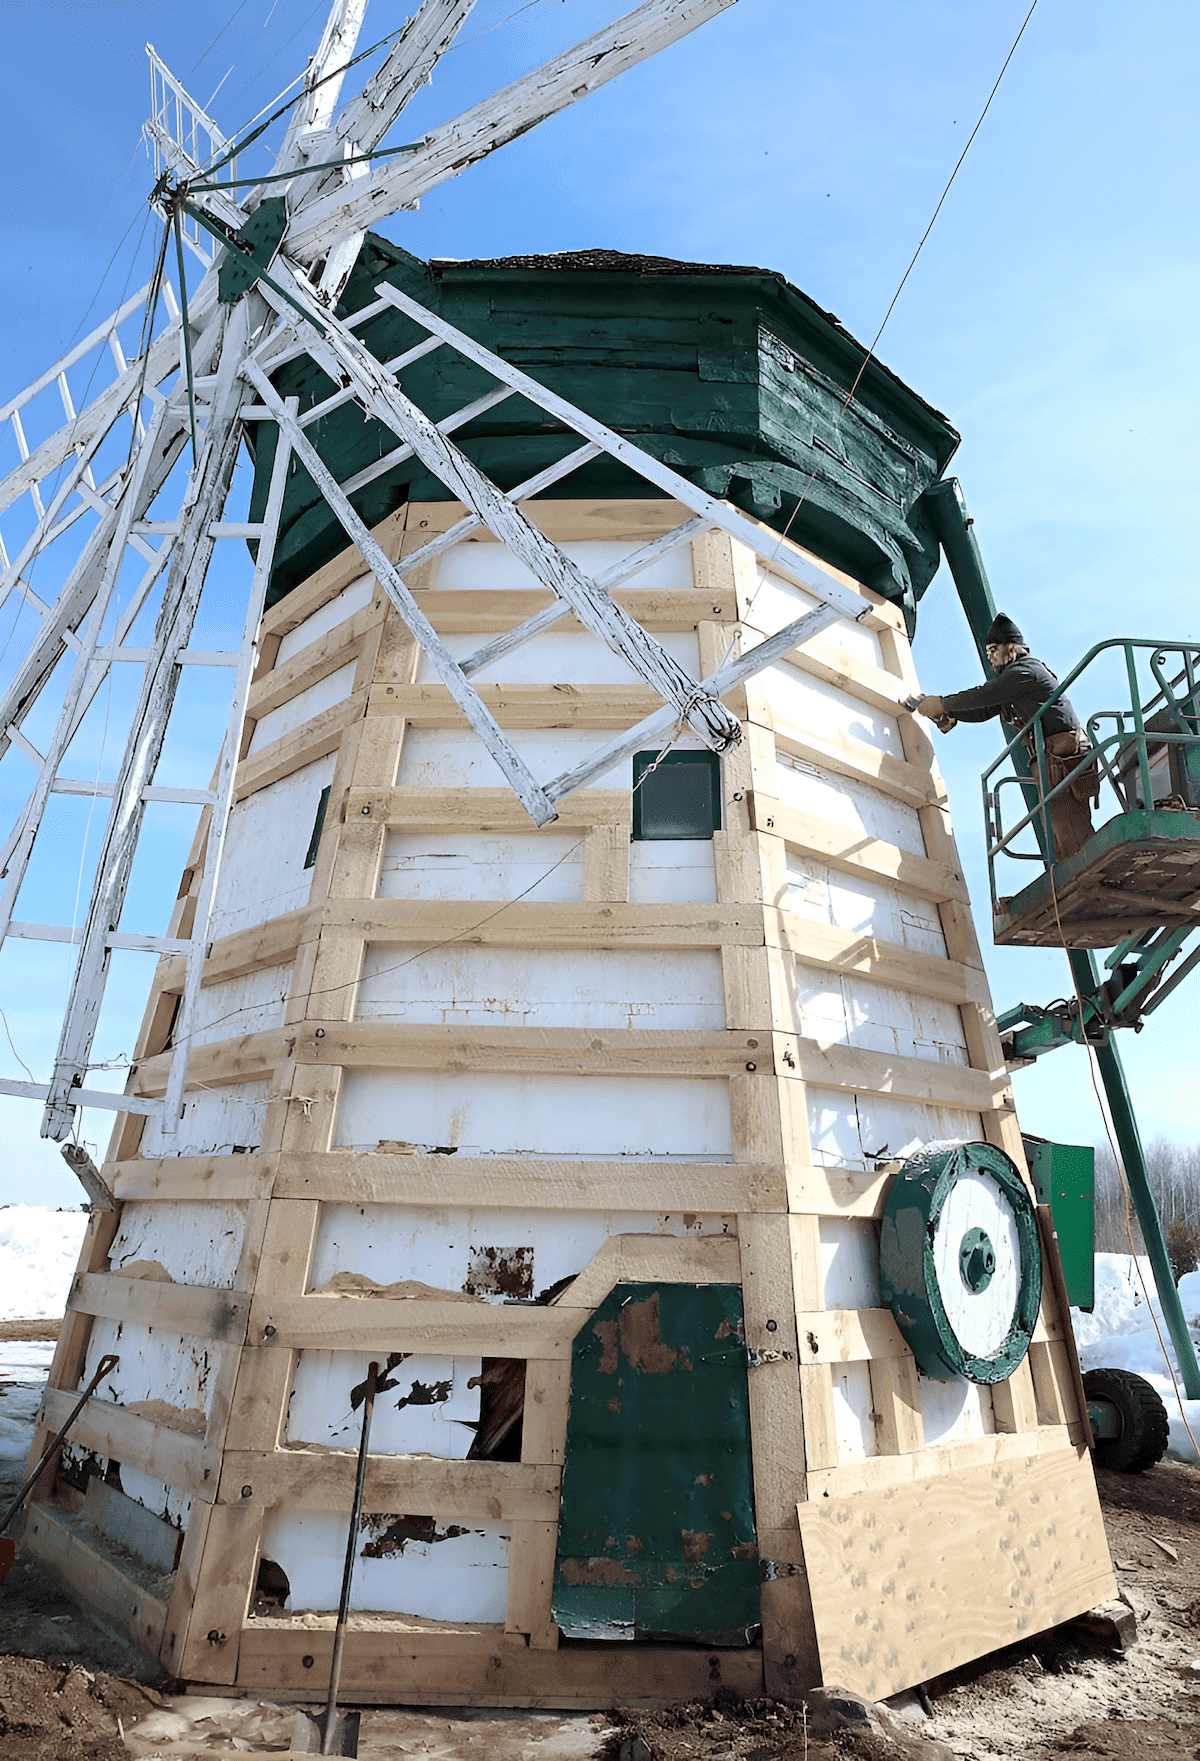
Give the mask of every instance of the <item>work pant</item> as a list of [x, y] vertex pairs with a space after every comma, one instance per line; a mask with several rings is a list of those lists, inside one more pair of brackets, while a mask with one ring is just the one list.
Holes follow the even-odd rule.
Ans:
[[[1094, 764], [1077, 771], [1069, 786], [1049, 803], [1049, 814], [1056, 862], [1062, 862], [1075, 853], [1094, 832], [1089, 802], [1099, 796], [1099, 774]], [[1046, 767], [1050, 790], [1054, 789], [1069, 775], [1079, 759], [1092, 748], [1081, 729], [1045, 736]], [[1026, 745], [1035, 779], [1039, 782], [1035, 743], [1027, 740]]]

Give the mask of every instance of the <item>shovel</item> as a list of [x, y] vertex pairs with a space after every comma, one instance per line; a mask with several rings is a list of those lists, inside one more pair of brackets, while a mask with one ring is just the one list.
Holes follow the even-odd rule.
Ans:
[[21, 1487], [14, 1501], [0, 1521], [0, 1584], [7, 1577], [15, 1558], [16, 1542], [3, 1534], [24, 1504], [29, 1494], [51, 1457], [58, 1448], [75, 1422], [81, 1410], [102, 1380], [119, 1365], [119, 1356], [106, 1354], [102, 1359], [90, 1383], [84, 1391], [64, 1424], [46, 1446], [38, 1462]]

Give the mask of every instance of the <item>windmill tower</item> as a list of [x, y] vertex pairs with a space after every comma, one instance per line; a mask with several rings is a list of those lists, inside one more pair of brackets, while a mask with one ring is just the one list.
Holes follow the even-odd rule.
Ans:
[[[9, 741], [65, 650], [74, 666], [58, 730], [10, 842], [1, 928], [54, 932], [13, 915], [45, 804], [104, 670], [128, 657], [144, 668], [51, 1081], [3, 1087], [45, 1101], [44, 1133], [62, 1139], [84, 1103], [118, 1113], [46, 1398], [39, 1445], [106, 1351], [121, 1357], [27, 1521], [25, 1542], [181, 1678], [274, 1695], [323, 1699], [347, 1538], [361, 1389], [372, 1359], [386, 1368], [368, 1458], [343, 1688], [359, 1701], [601, 1704], [842, 1682], [879, 1696], [1075, 1614], [1112, 1594], [1067, 1315], [1043, 1271], [1015, 1114], [932, 749], [909, 712], [913, 598], [937, 565], [918, 504], [954, 451], [954, 431], [777, 275], [606, 255], [425, 267], [366, 230], [436, 182], [732, 3], [658, 0], [375, 170], [363, 166], [469, 11], [469, 0], [426, 0], [361, 96], [334, 114], [361, 7], [335, 8], [270, 182], [243, 191], [234, 147], [153, 61], [163, 235], [209, 264], [186, 306], [98, 401], [25, 459], [8, 492], [34, 496], [34, 533], [4, 564], [10, 591], [80, 502], [97, 521], [5, 705]], [[210, 791], [156, 781], [176, 684], [188, 664], [230, 665], [234, 707]], [[146, 802], [168, 798], [202, 810], [167, 936], [120, 927]], [[93, 1090], [88, 1060], [113, 949], [161, 955], [126, 1093]], [[190, 646], [212, 547], [226, 538], [257, 548], [242, 650], [218, 655]], [[127, 467], [97, 482], [92, 459], [121, 415], [141, 431]], [[250, 521], [221, 518], [242, 442], [256, 469]], [[148, 647], [127, 641], [154, 591], [162, 606]], [[181, 503], [163, 508], [173, 469], [195, 447]], [[143, 553], [134, 598], [115, 605], [131, 551]]]

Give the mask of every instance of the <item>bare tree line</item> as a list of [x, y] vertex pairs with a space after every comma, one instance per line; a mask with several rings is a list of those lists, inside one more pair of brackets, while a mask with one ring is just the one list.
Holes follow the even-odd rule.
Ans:
[[[1150, 1182], [1164, 1227], [1177, 1278], [1200, 1263], [1200, 1143], [1183, 1147], [1159, 1136], [1145, 1148]], [[1095, 1146], [1095, 1246], [1099, 1252], [1129, 1253], [1123, 1190], [1110, 1145], [1106, 1143]], [[1137, 1252], [1145, 1251], [1142, 1234], [1131, 1205], [1130, 1220]]]

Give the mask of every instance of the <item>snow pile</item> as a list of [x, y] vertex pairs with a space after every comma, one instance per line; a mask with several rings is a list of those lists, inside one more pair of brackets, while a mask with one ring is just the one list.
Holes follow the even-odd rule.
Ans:
[[58, 1211], [43, 1207], [21, 1204], [0, 1207], [0, 1319], [58, 1317], [63, 1315], [88, 1216], [82, 1211]]
[[[1180, 1409], [1146, 1299], [1147, 1291], [1177, 1378], [1179, 1366], [1168, 1334], [1148, 1257], [1139, 1256], [1137, 1269], [1132, 1256], [1105, 1253], [1095, 1255], [1095, 1309], [1091, 1315], [1073, 1309], [1072, 1318], [1083, 1371], [1099, 1367], [1127, 1369], [1147, 1379], [1163, 1399], [1170, 1420], [1169, 1456], [1194, 1463], [1198, 1458], [1181, 1417]], [[1200, 1341], [1200, 1270], [1186, 1275], [1178, 1285], [1182, 1307], [1194, 1341]], [[1200, 1441], [1200, 1401], [1182, 1402], [1192, 1434]]]

